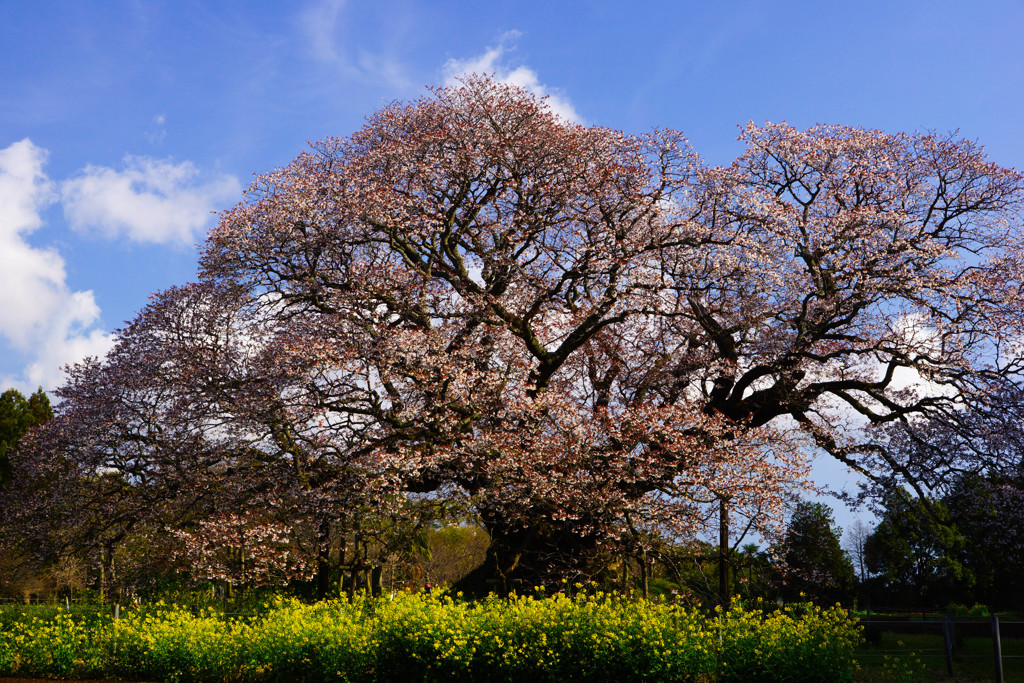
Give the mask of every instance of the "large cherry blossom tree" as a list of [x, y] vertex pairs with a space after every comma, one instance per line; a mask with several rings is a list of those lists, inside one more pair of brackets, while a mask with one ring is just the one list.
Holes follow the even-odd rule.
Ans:
[[487, 562], [473, 578], [482, 586], [582, 572], [598, 546], [653, 528], [678, 536], [699, 532], [711, 504], [767, 528], [805, 477], [807, 453], [819, 448], [873, 481], [934, 487], [942, 470], [897, 446], [892, 427], [940, 418], [955, 424], [965, 406], [1016, 382], [1024, 311], [1020, 305], [1022, 176], [988, 162], [978, 145], [952, 136], [892, 134], [845, 127], [746, 126], [741, 135], [747, 151], [729, 167], [706, 167], [677, 132], [662, 130], [639, 136], [566, 122], [522, 89], [475, 76], [412, 103], [387, 106], [351, 137], [325, 139], [284, 168], [258, 177], [240, 204], [224, 214], [204, 246], [198, 283], [160, 294], [121, 336], [110, 358], [74, 367], [53, 427], [37, 439], [34, 468], [53, 467], [54, 458], [96, 482], [109, 480], [146, 511], [164, 510], [177, 519], [254, 504], [321, 524], [338, 523], [350, 510], [418, 497], [460, 499], [473, 506], [493, 539]]

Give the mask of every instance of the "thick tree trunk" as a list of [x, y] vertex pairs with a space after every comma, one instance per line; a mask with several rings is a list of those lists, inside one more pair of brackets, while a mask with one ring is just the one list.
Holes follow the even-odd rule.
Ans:
[[649, 571], [648, 558], [646, 550], [642, 550], [639, 557], [640, 561], [641, 580], [642, 590], [642, 594], [645, 600], [649, 597]]
[[345, 570], [347, 555], [347, 538], [345, 533], [341, 533], [339, 541], [338, 560], [339, 575], [338, 578], [338, 596], [345, 594], [346, 587]]
[[453, 589], [475, 597], [495, 592], [502, 595], [531, 593], [538, 586], [558, 590], [563, 578], [570, 582], [590, 579], [604, 566], [598, 561], [599, 547], [595, 536], [581, 536], [561, 525], [539, 516], [532, 518], [538, 520], [528, 525], [510, 524], [496, 514], [481, 511], [481, 519], [491, 539], [485, 561], [456, 584]]
[[105, 544], [100, 547], [100, 575], [99, 598], [100, 603], [104, 605], [108, 598], [112, 599], [110, 592], [109, 585], [113, 579], [113, 550], [112, 545]]
[[347, 592], [349, 602], [354, 601], [359, 576], [363, 560], [361, 553], [361, 544], [362, 538], [357, 526], [355, 532], [353, 546], [353, 556], [350, 568], [350, 573]]
[[319, 543], [316, 581], [317, 585], [317, 597], [320, 601], [326, 599], [330, 588], [330, 522], [326, 520], [322, 520], [318, 526], [318, 545]]

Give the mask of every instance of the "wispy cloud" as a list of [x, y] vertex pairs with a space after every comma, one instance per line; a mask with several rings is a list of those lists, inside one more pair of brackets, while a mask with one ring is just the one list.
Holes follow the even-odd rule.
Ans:
[[345, 0], [325, 0], [308, 8], [302, 15], [301, 21], [302, 27], [309, 39], [309, 46], [314, 57], [322, 61], [340, 62], [343, 66], [346, 62], [338, 52], [335, 35], [338, 19], [345, 4]]
[[122, 170], [88, 165], [79, 176], [66, 181], [61, 186], [61, 198], [66, 219], [74, 230], [87, 233], [94, 232], [109, 238], [125, 237], [133, 241], [143, 243], [192, 245], [212, 221], [214, 210], [238, 198], [241, 193], [241, 184], [234, 176], [220, 175], [204, 180], [196, 167], [188, 162], [175, 163], [169, 160], [127, 156]]
[[29, 355], [31, 359], [21, 377], [2, 377], [3, 386], [14, 385], [27, 391], [39, 386], [51, 388], [59, 384], [62, 366], [90, 355], [102, 355], [112, 343], [111, 336], [96, 327], [101, 312], [91, 291], [71, 291], [67, 286], [64, 260], [55, 250], [32, 247], [26, 240], [27, 236], [43, 225], [42, 211], [56, 199], [53, 184], [43, 171], [48, 152], [26, 139], [0, 150], [0, 291], [4, 291], [4, 304], [0, 308], [0, 335], [13, 349]]
[[146, 138], [152, 145], [158, 145], [162, 143], [166, 136], [166, 115], [162, 114], [155, 115], [152, 121], [153, 127], [144, 134]]
[[499, 81], [523, 88], [541, 97], [547, 97], [547, 101], [553, 112], [565, 120], [580, 123], [584, 121], [567, 97], [560, 91], [541, 83], [538, 74], [532, 69], [524, 65], [513, 66], [508, 58], [508, 54], [514, 50], [514, 42], [521, 34], [516, 31], [511, 31], [502, 35], [497, 44], [490, 47], [482, 54], [464, 59], [449, 59], [443, 67], [443, 75], [447, 86], [457, 83], [459, 77], [471, 74], [491, 74]]
[[[406, 89], [412, 85], [405, 64], [391, 51], [369, 50], [351, 40], [346, 40], [345, 21], [346, 0], [322, 0], [308, 7], [300, 17], [300, 27], [306, 38], [311, 55], [318, 61], [330, 65], [344, 77], [363, 81], [382, 82], [395, 88]], [[393, 17], [388, 17], [386, 23], [392, 26], [402, 25]]]

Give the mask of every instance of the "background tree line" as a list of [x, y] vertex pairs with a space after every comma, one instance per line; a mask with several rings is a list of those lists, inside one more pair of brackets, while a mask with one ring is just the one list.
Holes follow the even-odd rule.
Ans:
[[[840, 604], [877, 609], [946, 609], [950, 604], [984, 605], [992, 609], [1024, 609], [1024, 479], [1003, 476], [966, 474], [942, 497], [920, 499], [905, 490], [892, 490], [878, 502], [879, 518], [874, 528], [859, 522], [845, 534], [835, 525], [830, 507], [820, 502], [799, 501], [790, 512], [781, 544], [773, 552], [738, 538], [728, 554], [733, 595], [742, 600], [810, 600], [823, 605]], [[290, 531], [277, 537], [254, 517], [233, 517], [190, 534], [164, 535], [160, 544], [156, 535], [138, 533], [121, 543], [111, 558], [103, 558], [102, 549], [41, 557], [33, 554], [34, 548], [7, 535], [0, 562], [0, 597], [7, 599], [122, 599], [127, 593], [153, 596], [211, 588], [218, 592], [265, 586], [311, 594], [313, 571], [296, 581], [292, 563], [315, 567], [314, 533], [304, 540]], [[484, 562], [489, 541], [485, 529], [463, 509], [464, 523], [449, 524], [455, 512], [426, 504], [392, 518], [365, 516], [357, 534], [333, 535], [334, 591], [454, 585]], [[712, 605], [719, 597], [718, 547], [710, 541], [680, 541], [665, 533], [652, 533], [608, 550], [593, 578], [606, 587], [635, 591]], [[12, 388], [0, 395], [0, 451], [4, 464], [28, 431], [53, 417], [48, 396], [40, 389], [27, 398]], [[5, 478], [0, 492], [19, 484]]]

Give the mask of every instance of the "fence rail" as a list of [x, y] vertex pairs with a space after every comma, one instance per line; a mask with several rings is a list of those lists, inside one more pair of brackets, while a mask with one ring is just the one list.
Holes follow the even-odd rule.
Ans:
[[[953, 614], [937, 615], [929, 620], [926, 612], [915, 611], [908, 614], [906, 618], [899, 616], [867, 617], [860, 620], [865, 629], [873, 628], [898, 634], [936, 635], [937, 630], [943, 641], [943, 648], [915, 648], [914, 654], [928, 657], [944, 656], [948, 675], [955, 676], [954, 661], [969, 659], [989, 659], [993, 662], [994, 680], [998, 683], [1004, 683], [1003, 661], [1024, 659], [1024, 655], [1007, 655], [1002, 653], [1002, 638], [1024, 639], [1024, 621], [1001, 621], [996, 615], [987, 618], [971, 617], [959, 617]], [[992, 638], [992, 654], [988, 656], [963, 652], [957, 645], [958, 638]], [[907, 650], [883, 650], [862, 648], [855, 653], [858, 658], [883, 658], [895, 653], [906, 654]], [[923, 619], [912, 619], [909, 615], [923, 614]]]

